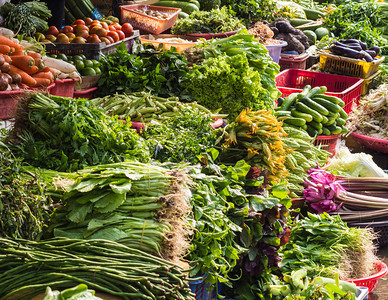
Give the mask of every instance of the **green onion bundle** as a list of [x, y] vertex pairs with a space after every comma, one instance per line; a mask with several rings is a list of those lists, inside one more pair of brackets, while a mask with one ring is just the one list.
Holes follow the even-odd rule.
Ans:
[[90, 288], [126, 299], [173, 299], [190, 300], [194, 299], [190, 291], [186, 277], [181, 268], [174, 264], [162, 259], [130, 247], [115, 242], [104, 240], [85, 240], [58, 238], [37, 242], [21, 240], [0, 239], [0, 299], [30, 299], [46, 290], [47, 285], [53, 288], [67, 288], [72, 287], [79, 283], [84, 283]]

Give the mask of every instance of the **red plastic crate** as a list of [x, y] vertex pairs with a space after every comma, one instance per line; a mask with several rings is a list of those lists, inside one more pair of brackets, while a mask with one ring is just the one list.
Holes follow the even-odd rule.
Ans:
[[311, 87], [320, 86], [326, 86], [327, 90], [326, 95], [336, 96], [345, 102], [344, 110], [347, 114], [352, 110], [352, 106], [354, 102], [358, 107], [361, 96], [362, 85], [364, 80], [359, 78], [333, 74], [309, 71], [297, 69], [288, 69], [279, 73], [275, 79], [277, 87], [282, 94], [282, 97], [286, 97], [292, 93], [301, 92], [306, 85], [310, 85]]
[[280, 70], [282, 71], [288, 69], [300, 69], [305, 70], [306, 68], [306, 64], [308, 57], [309, 59], [309, 54], [307, 53], [302, 53], [304, 54], [296, 55], [291, 55], [281, 54], [280, 57], [279, 62]]
[[55, 86], [50, 94], [64, 97], [73, 97], [74, 91], [75, 79], [57, 79], [55, 82]]
[[[19, 98], [20, 97], [27, 91], [23, 89], [19, 89], [21, 90], [5, 91], [1, 91], [0, 94], [0, 119], [8, 119], [12, 118]], [[55, 86], [55, 82], [47, 87], [48, 93], [49, 91], [50, 94]], [[31, 88], [31, 90], [39, 90], [43, 88], [41, 88]]]
[[99, 88], [97, 87], [92, 87], [92, 88], [81, 90], [83, 91], [74, 91], [74, 95], [72, 96], [75, 98], [83, 98], [92, 99], [95, 91]]
[[314, 139], [314, 144], [315, 146], [319, 146], [322, 147], [320, 148], [329, 152], [333, 155], [335, 154], [335, 151], [338, 139], [341, 134], [337, 134], [335, 135], [329, 135], [331, 136], [321, 135], [317, 136], [315, 140]]

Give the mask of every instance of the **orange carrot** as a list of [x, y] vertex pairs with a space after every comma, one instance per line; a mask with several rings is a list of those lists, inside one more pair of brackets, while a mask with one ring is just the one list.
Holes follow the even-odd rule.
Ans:
[[17, 56], [12, 56], [12, 64], [21, 69], [24, 71], [28, 72], [35, 66], [35, 62], [34, 60], [31, 56], [25, 55], [15, 55]]
[[0, 45], [0, 53], [5, 54], [7, 54], [11, 52], [11, 47], [10, 47], [7, 45]]
[[27, 74], [32, 75], [38, 72], [39, 72], [39, 68], [37, 66], [33, 66], [32, 68], [28, 70], [24, 70]]
[[26, 55], [26, 52], [23, 50], [15, 50], [14, 52], [10, 53], [10, 56], [13, 56]]
[[28, 52], [28, 55], [32, 57], [33, 58], [35, 59], [33, 60], [40, 59], [42, 58], [40, 53], [36, 52]]
[[0, 45], [7, 45], [7, 46], [15, 48], [17, 50], [24, 50], [23, 46], [16, 42], [4, 36], [0, 35]]
[[36, 83], [35, 87], [40, 86], [45, 86], [45, 87], [49, 85], [51, 84], [49, 83], [51, 83], [49, 79], [43, 78], [35, 78], [33, 79], [37, 82]]
[[39, 72], [33, 75], [32, 77], [36, 79], [37, 78], [45, 78], [51, 81], [50, 82], [51, 84], [54, 80], [54, 77], [52, 73], [48, 71], [49, 72]]
[[7, 55], [3, 55], [3, 56], [5, 60], [5, 62], [11, 63], [12, 61], [11, 57]]
[[27, 85], [32, 87], [36, 85], [36, 80], [33, 78], [28, 74], [22, 70], [11, 64], [10, 67], [10, 71], [17, 73], [22, 77], [22, 83], [26, 84]]
[[45, 67], [41, 70], [39, 71], [41, 72], [51, 72], [51, 71], [49, 67]]

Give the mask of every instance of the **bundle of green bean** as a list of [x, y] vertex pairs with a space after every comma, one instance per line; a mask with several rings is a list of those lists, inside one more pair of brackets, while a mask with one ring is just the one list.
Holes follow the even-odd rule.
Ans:
[[85, 283], [90, 288], [126, 299], [174, 299], [190, 300], [195, 299], [191, 293], [186, 279], [186, 275], [180, 267], [167, 261], [136, 249], [115, 242], [104, 240], [85, 240], [58, 238], [37, 242], [18, 239], [0, 239], [0, 299], [30, 299], [39, 294], [44, 292], [47, 286], [54, 288], [65, 288], [72, 287], [79, 283]]
[[[175, 97], [164, 98], [152, 95], [151, 93], [145, 92], [133, 92], [135, 93], [110, 95], [100, 98], [96, 98], [91, 101], [93, 105], [103, 108], [108, 115], [117, 115], [119, 118], [124, 119], [130, 118], [131, 121], [138, 122], [148, 123], [152, 120], [162, 120], [176, 116], [175, 111], [182, 107], [183, 103], [179, 101], [179, 98]], [[205, 108], [197, 104], [194, 104], [206, 113], [211, 115], [211, 112]]]
[[51, 226], [55, 236], [74, 238], [97, 239], [106, 239], [116, 241], [153, 254], [159, 254], [163, 257], [172, 261], [177, 261], [184, 253], [188, 246], [185, 238], [187, 234], [184, 229], [185, 217], [189, 209], [186, 199], [186, 188], [183, 184], [184, 176], [180, 171], [173, 171], [160, 167], [132, 161], [91, 167], [79, 171], [79, 176], [72, 185], [65, 187], [66, 191], [63, 197], [64, 205], [58, 208], [54, 213]]

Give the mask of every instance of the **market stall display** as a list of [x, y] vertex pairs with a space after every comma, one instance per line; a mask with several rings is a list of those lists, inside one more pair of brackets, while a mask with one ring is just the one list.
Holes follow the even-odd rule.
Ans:
[[[49, 13], [40, 1], [2, 5], [0, 23], [14, 29], [0, 27], [0, 118], [7, 118], [0, 131], [0, 297], [6, 299], [30, 299], [36, 296], [47, 300], [70, 299], [81, 295], [94, 299], [124, 299], [335, 300], [362, 300], [387, 273], [388, 269], [376, 254], [377, 248], [387, 244], [387, 174], [366, 153], [350, 153], [364, 149], [343, 147], [357, 139], [376, 150], [386, 151], [386, 81], [388, 70], [383, 57], [386, 53], [385, 3], [319, 3], [313, 0], [290, 1], [236, 0], [137, 1], [114, 11], [123, 17], [102, 16], [94, 8], [98, 1], [84, 0], [78, 4], [66, 0], [66, 27], [56, 28], [45, 23]], [[304, 70], [311, 55], [310, 63], [321, 61], [309, 70]], [[37, 16], [42, 20], [29, 27]]]

